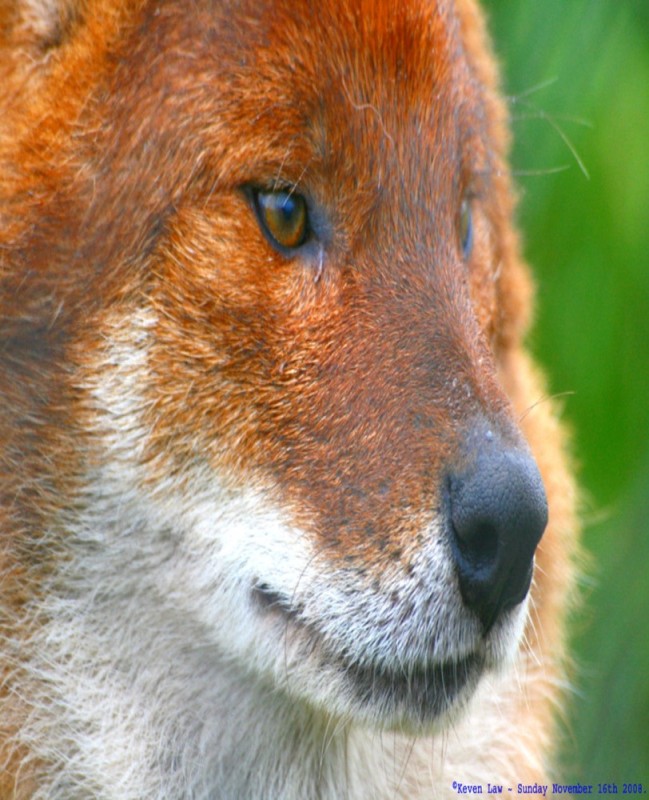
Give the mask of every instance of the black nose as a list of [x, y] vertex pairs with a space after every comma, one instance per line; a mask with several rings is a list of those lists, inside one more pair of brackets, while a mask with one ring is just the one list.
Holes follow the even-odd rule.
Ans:
[[481, 424], [467, 438], [462, 466], [448, 478], [452, 546], [462, 597], [466, 606], [476, 612], [486, 633], [503, 612], [522, 602], [528, 592], [532, 577], [534, 553], [547, 524], [547, 501], [540, 473], [533, 458], [520, 446], [507, 443], [502, 436]]

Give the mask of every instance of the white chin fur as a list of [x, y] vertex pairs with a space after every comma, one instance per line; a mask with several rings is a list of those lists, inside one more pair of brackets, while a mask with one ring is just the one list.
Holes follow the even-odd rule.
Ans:
[[[33, 704], [41, 707], [22, 735], [44, 761], [60, 765], [43, 797], [59, 800], [76, 794], [81, 775], [89, 797], [140, 798], [200, 798], [317, 796], [306, 782], [330, 770], [331, 798], [345, 795], [338, 782], [345, 777], [345, 749], [358, 743], [357, 729], [374, 738], [387, 729], [426, 732], [455, 730], [459, 712], [484, 694], [482, 674], [515, 659], [527, 612], [524, 602], [482, 639], [480, 625], [462, 605], [448, 547], [434, 519], [429, 522], [428, 545], [411, 554], [408, 571], [397, 563], [368, 577], [355, 569], [332, 565], [305, 532], [295, 528], [263, 487], [238, 490], [206, 465], [194, 466], [179, 479], [161, 479], [168, 471], [142, 457], [148, 436], [138, 412], [143, 406], [135, 376], [144, 373], [152, 316], [144, 313], [114, 327], [102, 365], [94, 365], [87, 389], [93, 405], [103, 460], [96, 460], [79, 504], [85, 509], [64, 520], [69, 557], [46, 591], [43, 612], [48, 622], [32, 643]], [[255, 775], [267, 782], [295, 768], [299, 771], [275, 793], [245, 782]], [[49, 751], [47, 742], [70, 742], [69, 752]], [[295, 730], [307, 732], [298, 742]]]

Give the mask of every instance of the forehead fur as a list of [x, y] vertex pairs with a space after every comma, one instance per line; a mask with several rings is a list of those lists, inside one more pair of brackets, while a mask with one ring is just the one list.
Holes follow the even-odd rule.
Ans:
[[[15, 153], [15, 137], [0, 138], [0, 159], [7, 164], [0, 189], [5, 196], [35, 197], [35, 208], [49, 202], [48, 224], [28, 234], [30, 212], [21, 204], [3, 236], [29, 249], [31, 262], [48, 262], [50, 271], [33, 284], [41, 309], [51, 275], [59, 291], [79, 292], [80, 284], [63, 273], [72, 253], [77, 264], [88, 264], [87, 250], [95, 264], [122, 263], [126, 251], [144, 250], [166, 214], [206, 163], [223, 185], [234, 185], [264, 174], [295, 182], [309, 165], [315, 175], [318, 151], [330, 159], [323, 167], [346, 173], [354, 161], [371, 171], [374, 185], [383, 179], [382, 171], [392, 162], [399, 171], [410, 163], [412, 175], [436, 154], [413, 148], [412, 140], [429, 144], [440, 113], [459, 113], [480, 81], [464, 80], [462, 96], [440, 97], [455, 82], [441, 80], [450, 68], [466, 70], [458, 26], [450, 3], [393, 3], [382, 0], [342, 3], [193, 3], [189, 14], [185, 4], [128, 0], [118, 3], [95, 2], [90, 16], [84, 3], [44, 1], [13, 5], [14, 16], [36, 31], [55, 25], [64, 29], [40, 70], [31, 66], [21, 102], [12, 103], [5, 124], [9, 131], [13, 123], [24, 131], [21, 153]], [[112, 236], [110, 209], [121, 209], [120, 237]], [[55, 170], [49, 166], [52, 147], [62, 152]], [[22, 308], [29, 308], [29, 276], [24, 284]], [[471, 13], [472, 3], [462, 2], [460, 20]], [[445, 138], [452, 141], [455, 126], [445, 125]], [[244, 140], [237, 131], [241, 123], [248, 129]], [[59, 241], [55, 253], [49, 245], [53, 237]], [[483, 42], [474, 43], [479, 57]], [[409, 122], [408, 136], [400, 135]]]

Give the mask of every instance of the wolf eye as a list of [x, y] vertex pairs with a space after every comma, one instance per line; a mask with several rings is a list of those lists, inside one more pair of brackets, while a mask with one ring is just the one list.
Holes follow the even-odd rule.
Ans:
[[293, 250], [305, 243], [309, 233], [309, 226], [307, 206], [305, 198], [299, 194], [287, 191], [266, 191], [258, 190], [253, 193], [255, 207], [260, 224], [263, 230], [272, 243], [284, 250]]
[[473, 243], [473, 225], [471, 203], [467, 198], [464, 198], [460, 207], [459, 226], [459, 239], [464, 259], [467, 260], [471, 254]]

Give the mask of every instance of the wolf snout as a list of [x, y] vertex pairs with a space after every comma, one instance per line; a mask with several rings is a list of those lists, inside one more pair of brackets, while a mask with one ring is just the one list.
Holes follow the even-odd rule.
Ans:
[[485, 633], [489, 631], [501, 614], [523, 601], [531, 585], [534, 553], [547, 525], [548, 513], [546, 494], [538, 467], [532, 456], [518, 443], [511, 444], [500, 434], [481, 424], [474, 428], [466, 439], [461, 464], [447, 476], [451, 545], [461, 593], [465, 605], [479, 617]]

